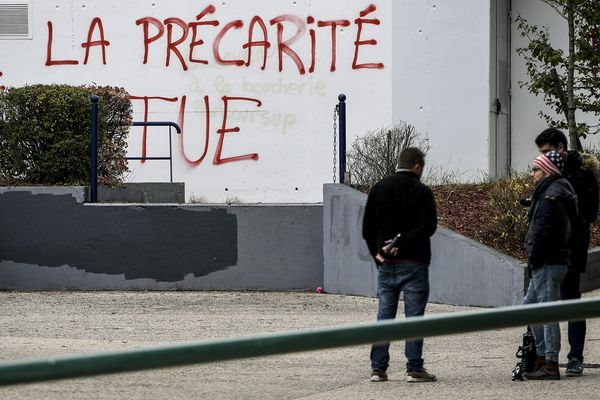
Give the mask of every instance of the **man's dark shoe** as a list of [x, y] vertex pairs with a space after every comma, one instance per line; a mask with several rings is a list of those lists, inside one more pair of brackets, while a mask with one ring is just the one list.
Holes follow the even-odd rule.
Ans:
[[377, 370], [373, 370], [371, 373], [371, 379], [370, 377], [371, 382], [380, 382], [387, 381], [388, 379], [386, 372], [381, 371]]
[[437, 380], [436, 376], [427, 372], [428, 371], [424, 369], [417, 371], [408, 369], [406, 375], [406, 381], [409, 382], [433, 382]]
[[569, 359], [569, 361], [567, 365], [565, 375], [568, 377], [573, 377], [582, 376], [584, 367], [581, 361], [575, 358], [571, 358], [573, 359]]
[[546, 360], [543, 366], [535, 371], [523, 374], [527, 380], [560, 380], [560, 373], [558, 364], [557, 360], [556, 362]]

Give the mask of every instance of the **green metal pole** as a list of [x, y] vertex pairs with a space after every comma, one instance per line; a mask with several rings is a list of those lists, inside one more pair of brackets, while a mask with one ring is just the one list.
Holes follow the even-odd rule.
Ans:
[[397, 340], [402, 340], [523, 326], [547, 322], [591, 318], [600, 316], [600, 299], [585, 299], [520, 306], [516, 306], [472, 312], [463, 312], [368, 323], [317, 329], [310, 329], [293, 332], [284, 332], [238, 339], [218, 339], [192, 343], [123, 351], [61, 357], [46, 359], [0, 363], [0, 385], [63, 379], [95, 375], [178, 366], [244, 358], [358, 345]]

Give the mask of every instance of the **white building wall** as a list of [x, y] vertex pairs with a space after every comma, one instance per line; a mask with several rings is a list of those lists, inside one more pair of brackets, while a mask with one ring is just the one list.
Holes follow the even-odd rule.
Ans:
[[489, 167], [490, 39], [490, 1], [466, 0], [453, 1], [415, 0], [394, 3], [394, 29], [393, 58], [394, 62], [393, 91], [393, 122], [405, 121], [416, 126], [418, 131], [430, 139], [429, 165], [434, 175], [467, 181], [474, 180], [488, 173]]
[[[26, 40], [0, 39], [0, 85], [8, 87], [39, 83], [89, 84], [123, 86], [134, 98], [134, 120], [159, 121], [183, 122], [183, 135], [173, 137], [174, 181], [185, 182], [187, 199], [193, 196], [209, 202], [322, 202], [322, 184], [333, 181], [333, 110], [340, 92], [348, 97], [348, 148], [354, 137], [401, 120], [412, 124], [430, 140], [429, 166], [446, 170], [459, 179], [467, 181], [488, 171], [490, 23], [489, 1], [471, 0], [450, 1], [393, 0], [332, 2], [324, 0], [271, 1], [267, 0], [232, 0], [214, 3], [215, 12], [196, 19], [209, 2], [146, 0], [127, 1], [58, 0], [52, 1], [31, 0], [33, 13], [32, 38]], [[240, 19], [244, 26], [226, 31], [217, 49], [224, 60], [247, 60], [247, 50], [241, 46], [248, 41], [248, 27], [254, 15], [264, 20], [270, 45], [265, 70], [261, 69], [263, 50], [254, 47], [250, 66], [219, 65], [213, 50], [219, 34], [228, 23]], [[168, 161], [131, 161], [129, 181], [146, 182], [169, 181]], [[189, 52], [193, 34], [188, 24], [188, 37], [177, 47], [184, 61], [180, 61], [176, 51], [168, 51], [168, 25], [172, 26], [172, 42], [176, 42], [185, 30], [177, 25], [215, 20], [220, 24], [199, 26], [197, 35], [206, 43], [194, 47], [192, 58], [207, 60], [207, 64], [191, 63]], [[145, 151], [147, 156], [168, 156], [167, 128], [148, 128]], [[284, 15], [282, 42], [289, 41], [300, 28], [301, 32], [291, 47], [307, 71], [302, 75], [292, 57], [284, 51], [279, 71], [277, 22], [270, 20]], [[135, 22], [147, 17], [155, 18], [164, 29], [163, 35], [148, 45], [148, 58], [145, 64], [144, 24]], [[332, 31], [329, 26], [317, 27], [317, 21], [346, 20], [350, 25], [336, 28], [336, 69], [332, 72]], [[131, 129], [128, 156], [143, 155], [143, 128]], [[360, 18], [364, 19], [360, 40], [377, 42], [358, 45], [358, 63], [382, 64], [383, 68], [353, 68]], [[224, 121], [224, 96], [255, 99], [230, 101], [225, 129], [240, 127], [239, 132], [217, 133]], [[104, 64], [101, 46], [90, 46], [87, 64], [85, 42], [101, 40], [100, 21], [106, 42]], [[316, 35], [314, 70], [310, 72], [311, 58], [311, 30]], [[262, 29], [257, 25], [253, 31], [255, 40], [262, 40]], [[231, 162], [219, 162], [216, 156], [223, 135], [221, 159]], [[148, 37], [156, 35], [159, 29], [150, 23]], [[209, 105], [209, 128], [207, 132], [205, 98]], [[49, 42], [49, 23], [52, 27], [53, 41]], [[46, 65], [69, 60], [71, 64]], [[251, 155], [234, 161], [226, 158]], [[142, 98], [149, 97], [147, 111]]]
[[[541, 1], [521, 0], [512, 0], [512, 46], [513, 50], [511, 62], [512, 66], [511, 72], [512, 90], [512, 118], [511, 122], [512, 140], [512, 168], [517, 171], [526, 171], [529, 164], [537, 154], [537, 149], [534, 142], [536, 136], [548, 126], [545, 122], [537, 113], [541, 110], [549, 114], [554, 113], [544, 105], [542, 96], [535, 96], [529, 93], [526, 88], [520, 88], [519, 82], [528, 81], [525, 64], [521, 56], [516, 53], [516, 49], [527, 46], [527, 40], [522, 38], [514, 21], [516, 17], [520, 15], [526, 19], [532, 24], [549, 27], [553, 45], [562, 48], [567, 55], [568, 49], [568, 32], [567, 21], [549, 6]], [[579, 113], [576, 118], [581, 122], [586, 120], [598, 125], [598, 118]], [[585, 147], [598, 146], [598, 137], [591, 136], [582, 142]], [[569, 134], [565, 129], [565, 134]]]

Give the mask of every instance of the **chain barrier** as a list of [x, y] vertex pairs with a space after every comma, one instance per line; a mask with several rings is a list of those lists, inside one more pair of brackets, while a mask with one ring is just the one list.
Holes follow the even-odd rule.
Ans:
[[338, 117], [339, 105], [334, 106], [333, 123], [333, 183], [337, 183], [337, 127]]

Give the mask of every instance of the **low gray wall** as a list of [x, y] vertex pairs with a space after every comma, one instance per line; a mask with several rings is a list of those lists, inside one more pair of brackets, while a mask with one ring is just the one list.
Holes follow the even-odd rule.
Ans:
[[581, 288], [582, 292], [592, 291], [600, 288], [600, 246], [590, 250], [588, 254], [588, 262], [587, 266], [586, 273], [582, 275], [581, 280]]
[[324, 285], [324, 290], [329, 293], [359, 295], [371, 297], [376, 296], [377, 282], [376, 268], [365, 242], [362, 238], [362, 222], [366, 200], [366, 196], [362, 193], [340, 184], [325, 184], [324, 188], [323, 207], [323, 225]]
[[116, 202], [139, 203], [174, 203], [178, 204], [185, 203], [185, 184], [176, 182], [167, 183], [160, 182], [156, 183], [124, 183], [117, 187], [108, 187], [100, 186], [98, 189], [98, 202]]
[[[525, 266], [517, 260], [442, 227], [439, 227], [432, 239], [432, 262], [430, 268], [430, 280], [431, 288], [430, 301], [439, 303], [480, 306], [502, 306], [522, 303], [526, 276]], [[367, 195], [343, 185], [327, 184], [324, 188], [324, 202], [323, 206], [324, 222], [323, 228], [324, 248], [324, 289], [329, 293], [351, 294], [376, 297], [377, 278], [375, 265], [362, 238], [362, 221]], [[587, 290], [600, 288], [600, 249], [594, 249], [590, 254], [587, 273], [582, 276], [582, 289]]]
[[311, 290], [323, 284], [322, 205], [236, 205], [84, 204], [85, 187], [69, 188], [0, 188], [0, 289], [39, 290], [176, 289], [229, 290]]

